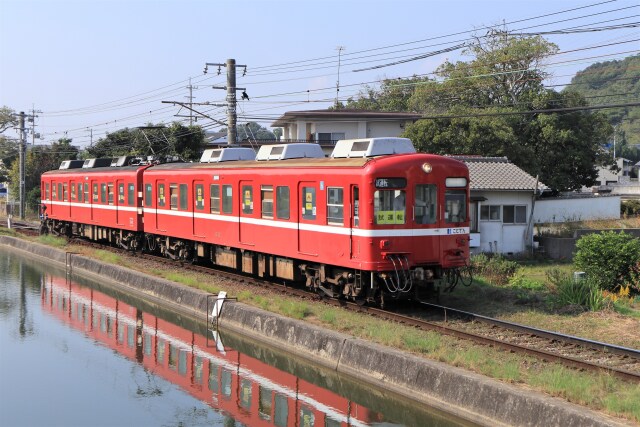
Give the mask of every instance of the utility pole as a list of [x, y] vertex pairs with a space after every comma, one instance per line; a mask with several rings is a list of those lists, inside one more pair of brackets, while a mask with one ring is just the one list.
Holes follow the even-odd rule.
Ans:
[[340, 78], [340, 74], [341, 56], [341, 52], [346, 48], [343, 46], [339, 46], [336, 48], [338, 51], [338, 71], [337, 75], [336, 92], [336, 100], [335, 104], [336, 108], [338, 107], [339, 103], [339, 96]]
[[21, 220], [25, 220], [25, 168], [26, 146], [26, 139], [25, 116], [25, 112], [19, 112], [19, 131], [20, 135], [19, 158], [19, 193], [20, 203], [19, 216]]
[[246, 91], [246, 88], [240, 88], [236, 87], [236, 67], [244, 67], [244, 73], [246, 73], [246, 65], [236, 65], [235, 59], [227, 59], [226, 64], [212, 63], [206, 63], [204, 72], [206, 74], [208, 70], [208, 66], [217, 66], [220, 73], [220, 67], [224, 66], [227, 67], [227, 87], [219, 87], [213, 86], [214, 89], [227, 89], [227, 94], [226, 98], [227, 104], [227, 114], [228, 118], [227, 129], [227, 145], [235, 145], [237, 142], [237, 124], [236, 103], [237, 105], [236, 91], [239, 90]]
[[[194, 88], [191, 83], [191, 78], [189, 78], [189, 84], [187, 87], [189, 90], [189, 104], [192, 109], [193, 106], [193, 88]], [[189, 125], [192, 126], [193, 124], [193, 110], [190, 110], [189, 117]]]

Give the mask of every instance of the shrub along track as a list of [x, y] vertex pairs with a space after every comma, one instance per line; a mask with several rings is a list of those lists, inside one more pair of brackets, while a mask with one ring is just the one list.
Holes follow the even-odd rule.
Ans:
[[[137, 253], [134, 255], [122, 249], [100, 245], [81, 239], [71, 239], [75, 244], [113, 251], [121, 255], [125, 254], [151, 261], [209, 275], [213, 274], [220, 279], [254, 285], [278, 294], [284, 294], [308, 300], [320, 300], [328, 304], [423, 330], [429, 330], [482, 344], [500, 348], [513, 352], [530, 355], [545, 361], [552, 361], [582, 370], [603, 371], [620, 378], [634, 382], [640, 382], [640, 350], [633, 349], [543, 330], [434, 304], [421, 302], [422, 307], [428, 307], [432, 310], [426, 315], [439, 315], [441, 320], [426, 320], [423, 315], [406, 315], [387, 310], [364, 306], [342, 300], [326, 298], [289, 285], [285, 283], [277, 283], [211, 267], [178, 262], [154, 255]], [[34, 235], [32, 229], [25, 228], [17, 230], [24, 234]]]

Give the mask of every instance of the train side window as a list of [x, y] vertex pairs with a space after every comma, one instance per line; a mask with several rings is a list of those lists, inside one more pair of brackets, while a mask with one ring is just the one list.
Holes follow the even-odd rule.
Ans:
[[262, 218], [273, 218], [273, 186], [269, 185], [261, 185], [261, 214]]
[[170, 184], [169, 189], [170, 205], [170, 209], [173, 210], [177, 210], [178, 204], [178, 193], [177, 195], [178, 189], [177, 184]]
[[405, 190], [377, 190], [374, 194], [374, 208], [375, 224], [381, 225], [394, 224], [405, 224], [406, 198]]
[[129, 183], [127, 189], [128, 189], [127, 194], [127, 198], [128, 206], [134, 206], [135, 204], [135, 187], [133, 183]]
[[108, 191], [108, 203], [109, 205], [113, 205], [114, 203], [114, 184], [112, 183], [108, 183], [107, 187]]
[[344, 219], [344, 211], [343, 188], [331, 187], [327, 187], [327, 223], [331, 225], [343, 225]]
[[179, 209], [182, 210], [187, 210], [188, 208], [188, 185], [186, 184], [180, 184], [179, 189]]
[[98, 185], [97, 183], [93, 183], [93, 202], [98, 202], [99, 198], [98, 197]]
[[65, 183], [63, 185], [63, 199], [64, 201], [68, 201], [69, 200], [68, 185], [69, 184]]
[[145, 202], [145, 206], [150, 207], [152, 206], [152, 196], [153, 198], [152, 189], [152, 184], [148, 183], [146, 184], [145, 185], [145, 198], [144, 196]]
[[104, 183], [101, 184], [100, 193], [100, 199], [101, 203], [106, 203], [106, 184]]
[[58, 200], [63, 200], [63, 195], [62, 184], [60, 183], [58, 183], [57, 188], [58, 186], [57, 191], [58, 189], [57, 194]]
[[165, 184], [159, 184], [158, 187], [158, 206], [161, 207], [165, 207], [166, 203], [165, 188]]
[[201, 184], [196, 184], [195, 187], [195, 196], [194, 205], [197, 210], [204, 210], [204, 186]]
[[210, 184], [210, 212], [212, 213], [219, 214], [220, 212], [220, 186], [216, 184], [212, 184], [211, 186]]
[[76, 198], [76, 188], [74, 183], [72, 183], [70, 184], [71, 190], [71, 200], [75, 200]]
[[316, 220], [316, 189], [313, 187], [302, 187], [302, 217], [307, 220]]
[[284, 219], [288, 220], [290, 217], [290, 192], [289, 187], [285, 186], [278, 186], [276, 189], [276, 208], [277, 210], [276, 214], [278, 219]]
[[81, 183], [77, 184], [77, 196], [78, 202], [82, 202], [83, 200], [83, 185], [84, 184]]
[[125, 188], [124, 183], [118, 183], [118, 203], [119, 205], [123, 205], [125, 200]]
[[246, 185], [242, 187], [242, 212], [245, 214], [253, 214], [253, 189], [251, 185]]
[[233, 212], [233, 190], [232, 185], [223, 185], [222, 201], [222, 205], [223, 213], [229, 214]]
[[56, 200], [57, 196], [56, 189], [56, 185], [54, 182], [51, 187], [52, 192], [51, 195], [52, 200]]
[[50, 198], [50, 185], [49, 183], [45, 183], [45, 200], [49, 200]]
[[447, 190], [445, 193], [445, 221], [448, 223], [458, 223], [466, 221], [467, 217], [466, 206], [466, 192], [463, 190]]
[[414, 219], [417, 224], [433, 224], [436, 222], [437, 202], [437, 189], [435, 184], [417, 184], [415, 188]]
[[89, 183], [85, 183], [84, 186], [84, 201], [85, 203], [89, 203], [90, 202], [89, 193]]

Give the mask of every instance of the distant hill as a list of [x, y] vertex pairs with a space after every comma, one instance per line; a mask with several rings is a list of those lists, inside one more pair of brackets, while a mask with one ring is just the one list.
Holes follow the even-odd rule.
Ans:
[[[596, 63], [577, 73], [571, 82], [571, 86], [564, 89], [575, 91], [583, 95], [591, 105], [619, 104], [623, 103], [636, 102], [640, 101], [640, 55], [634, 55], [621, 60]], [[640, 144], [640, 106], [611, 109], [603, 109], [602, 112], [608, 116], [612, 125], [618, 124], [617, 141], [621, 142], [621, 148], [625, 141], [628, 146]]]

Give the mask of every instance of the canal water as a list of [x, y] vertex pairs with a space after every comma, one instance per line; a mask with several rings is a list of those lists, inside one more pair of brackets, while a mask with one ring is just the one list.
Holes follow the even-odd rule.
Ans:
[[448, 426], [471, 425], [453, 417], [341, 376], [334, 372], [308, 365], [292, 356], [274, 351], [239, 336], [213, 333], [202, 323], [181, 317], [154, 305], [133, 298], [105, 285], [74, 276], [70, 278], [63, 271], [0, 247], [0, 426], [7, 426], [275, 426], [279, 427], [398, 426]]

